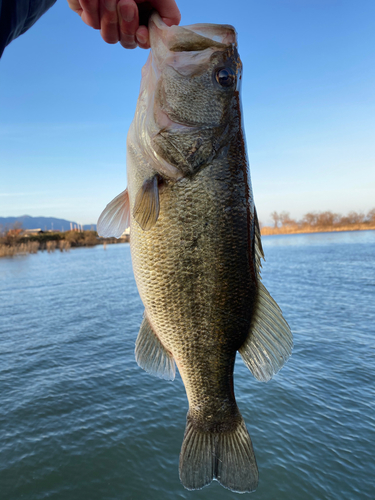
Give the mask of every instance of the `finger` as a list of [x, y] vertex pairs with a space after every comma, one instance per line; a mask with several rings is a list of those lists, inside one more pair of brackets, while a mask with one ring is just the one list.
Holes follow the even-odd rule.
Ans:
[[135, 4], [134, 0], [120, 0], [117, 6], [119, 22], [120, 32], [120, 43], [124, 48], [133, 49], [137, 47], [137, 42], [135, 36], [139, 23], [138, 9], [136, 4]]
[[178, 25], [181, 19], [181, 15], [176, 3], [175, 0], [149, 0], [152, 5], [158, 12], [163, 21], [169, 26]]
[[88, 25], [96, 29], [100, 29], [99, 8], [99, 0], [80, 0], [80, 4], [83, 11], [81, 15], [82, 20]]
[[114, 44], [118, 42], [120, 38], [119, 33], [119, 26], [117, 8], [117, 0], [100, 0], [100, 23], [101, 35], [104, 41], [110, 44]]
[[73, 10], [75, 11], [73, 12], [77, 12], [81, 10], [82, 10], [81, 4], [77, 1], [79, 0], [68, 0], [69, 7]]
[[138, 44], [140, 48], [146, 49], [150, 48], [149, 33], [149, 32], [146, 26], [139, 26], [138, 30], [136, 32], [136, 39]]
[[82, 15], [79, 13], [81, 13], [83, 9], [82, 8], [79, 1], [77, 0], [67, 0], [69, 6], [72, 10], [80, 15]]

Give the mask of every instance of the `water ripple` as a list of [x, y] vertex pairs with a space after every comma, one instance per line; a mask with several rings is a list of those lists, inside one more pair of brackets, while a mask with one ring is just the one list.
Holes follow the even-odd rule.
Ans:
[[[187, 404], [184, 388], [179, 376], [172, 382], [155, 379], [138, 368], [134, 359], [134, 346], [143, 311], [132, 273], [128, 245], [113, 245], [106, 248], [80, 249], [65, 253], [45, 253], [0, 261], [0, 380], [1, 394], [0, 417], [0, 472], [1, 498], [8, 500], [138, 499], [234, 499], [240, 497], [215, 483], [200, 491], [185, 491], [178, 479], [178, 459], [184, 432]], [[262, 500], [313, 500], [372, 499], [375, 473], [373, 450], [375, 439], [375, 328], [375, 232], [264, 237], [266, 257], [263, 273], [264, 283], [280, 305], [294, 333], [295, 345], [293, 355], [281, 372], [268, 385], [256, 382], [238, 356], [235, 370], [235, 388], [238, 402], [251, 434], [260, 471], [260, 485], [253, 497]]]

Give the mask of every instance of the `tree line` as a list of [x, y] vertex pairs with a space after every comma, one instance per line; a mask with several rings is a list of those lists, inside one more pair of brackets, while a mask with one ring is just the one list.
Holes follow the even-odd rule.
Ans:
[[350, 226], [362, 224], [371, 225], [375, 225], [375, 207], [366, 214], [362, 212], [351, 211], [347, 215], [343, 215], [329, 211], [315, 212], [310, 212], [306, 214], [299, 220], [292, 219], [289, 212], [284, 211], [280, 213], [274, 211], [271, 215], [275, 228], [286, 228], [297, 227], [301, 228], [306, 227], [320, 227], [324, 228], [329, 227], [337, 227]]

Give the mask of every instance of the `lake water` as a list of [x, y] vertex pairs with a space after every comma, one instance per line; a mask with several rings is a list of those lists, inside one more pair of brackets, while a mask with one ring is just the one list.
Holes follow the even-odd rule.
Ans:
[[216, 482], [200, 491], [190, 492], [183, 488], [178, 478], [178, 459], [184, 432], [187, 404], [184, 388], [179, 375], [173, 383], [152, 377], [138, 367], [134, 358], [134, 346], [143, 311], [131, 269], [130, 249], [127, 244], [73, 250], [68, 253], [42, 253], [0, 261], [0, 499], [5, 500], [81, 500], [130, 499], [145, 500], [254, 498], [260, 500], [352, 500], [375, 499], [375, 231], [358, 232], [263, 237], [266, 259], [263, 268], [263, 281], [282, 309], [293, 331], [295, 345], [292, 357], [275, 378], [267, 384], [256, 382], [238, 355], [235, 372], [236, 397], [252, 438], [260, 473], [259, 487], [255, 493], [240, 495], [224, 489]]

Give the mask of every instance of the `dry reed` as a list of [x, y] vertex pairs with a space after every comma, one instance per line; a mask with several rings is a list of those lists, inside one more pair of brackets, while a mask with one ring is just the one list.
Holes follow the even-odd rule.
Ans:
[[57, 244], [56, 240], [46, 241], [46, 248], [48, 253], [54, 252], [56, 248]]
[[2, 244], [0, 244], [0, 257], [12, 257], [16, 255], [35, 254], [39, 249], [39, 242], [28, 242], [26, 243], [22, 243], [18, 245], [11, 246]]
[[58, 246], [61, 252], [65, 251], [69, 251], [71, 247], [71, 243], [69, 241], [65, 240], [60, 240]]

